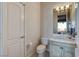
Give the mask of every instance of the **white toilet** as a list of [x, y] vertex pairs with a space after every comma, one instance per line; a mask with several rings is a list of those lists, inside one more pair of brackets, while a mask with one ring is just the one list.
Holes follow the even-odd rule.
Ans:
[[41, 44], [37, 46], [37, 51], [38, 57], [44, 57], [44, 54], [46, 50], [46, 46], [48, 45], [48, 38], [42, 38], [41, 40]]

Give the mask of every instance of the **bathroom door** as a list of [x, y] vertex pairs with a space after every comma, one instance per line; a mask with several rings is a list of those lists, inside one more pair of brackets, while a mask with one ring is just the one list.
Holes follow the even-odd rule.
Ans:
[[7, 28], [8, 26], [7, 33], [7, 37], [8, 35], [7, 42], [8, 42], [7, 47], [7, 56], [14, 57], [20, 57], [24, 56], [24, 23], [25, 25], [24, 20], [24, 6], [22, 4], [18, 3], [14, 3], [16, 2], [12, 3], [7, 3]]

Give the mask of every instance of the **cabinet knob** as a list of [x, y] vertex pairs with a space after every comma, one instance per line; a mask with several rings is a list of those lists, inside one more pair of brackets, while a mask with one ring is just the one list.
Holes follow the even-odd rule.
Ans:
[[63, 49], [63, 47], [60, 47], [60, 49]]

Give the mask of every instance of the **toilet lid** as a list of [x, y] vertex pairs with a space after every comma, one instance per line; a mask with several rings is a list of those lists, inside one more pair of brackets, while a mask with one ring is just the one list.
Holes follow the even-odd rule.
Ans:
[[41, 44], [41, 46], [40, 44], [37, 48], [37, 50], [41, 50], [46, 49], [46, 46]]

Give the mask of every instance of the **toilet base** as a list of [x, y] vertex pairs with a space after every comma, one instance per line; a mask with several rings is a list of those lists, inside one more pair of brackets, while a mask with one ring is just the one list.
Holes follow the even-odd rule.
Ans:
[[39, 55], [38, 53], [38, 57], [44, 57], [45, 54], [44, 53], [40, 53]]

